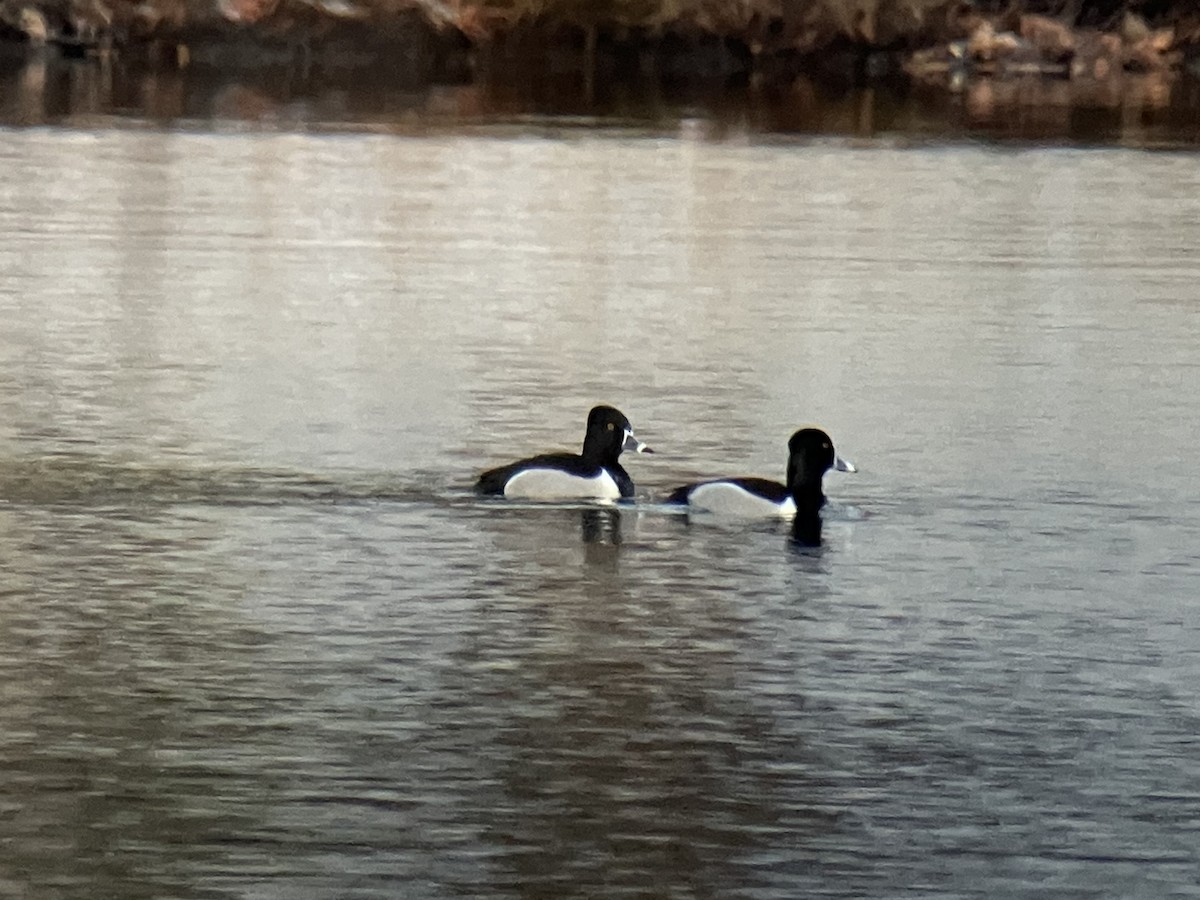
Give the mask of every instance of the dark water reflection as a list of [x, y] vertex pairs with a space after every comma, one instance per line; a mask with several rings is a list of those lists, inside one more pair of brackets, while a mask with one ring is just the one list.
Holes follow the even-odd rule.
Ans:
[[[538, 131], [380, 135], [59, 128], [0, 131], [0, 438], [0, 895], [26, 897], [602, 897], [1186, 896], [1194, 889], [1199, 839], [1200, 521], [1193, 481], [1200, 176], [1187, 153], [700, 141], [538, 126]], [[639, 501], [628, 508], [485, 502], [468, 492], [479, 470], [506, 457], [574, 444], [591, 403], [616, 402], [659, 453], [629, 462]], [[820, 546], [802, 546], [784, 523], [732, 524], [687, 517], [656, 502], [674, 484], [722, 473], [782, 475], [786, 436], [807, 421], [825, 426], [861, 472], [829, 478]]]
[[[777, 841], [823, 836], [837, 821], [802, 742], [783, 732], [772, 705], [756, 710], [737, 683], [737, 646], [745, 636], [745, 613], [723, 605], [694, 613], [638, 594], [637, 581], [622, 575], [616, 539], [622, 512], [561, 510], [478, 518], [484, 538], [532, 548], [542, 571], [490, 565], [453, 551], [422, 578], [404, 550], [407, 515], [384, 503], [323, 510], [171, 506], [168, 514], [139, 515], [126, 509], [19, 509], [9, 518], [4, 616], [6, 879], [81, 896], [221, 895], [225, 880], [236, 893], [260, 880], [285, 896], [393, 896], [397, 884], [526, 896], [588, 896], [754, 889]], [[361, 593], [377, 576], [392, 584], [389, 600]], [[458, 526], [445, 511], [423, 523], [437, 533]], [[282, 526], [288, 546], [271, 538]]]
[[1165, 147], [1195, 146], [1200, 140], [1200, 86], [1193, 74], [1131, 73], [1107, 80], [1040, 78], [1004, 79], [977, 78], [952, 86], [911, 82], [900, 76], [865, 87], [803, 77], [781, 84], [727, 85], [643, 81], [588, 84], [576, 73], [501, 73], [460, 84], [401, 83], [368, 71], [317, 74], [284, 64], [221, 73], [211, 68], [149, 70], [132, 64], [13, 56], [0, 59], [0, 122], [12, 125], [95, 125], [144, 122], [206, 128], [211, 123], [277, 129], [373, 130], [406, 133], [546, 120], [583, 125], [599, 123], [655, 132], [686, 130], [717, 139], [746, 134], [825, 135], [922, 141], [966, 138]]
[[[844, 524], [822, 552], [789, 558], [780, 530], [707, 528], [649, 510], [501, 509], [385, 498], [316, 505], [285, 493], [286, 502], [237, 506], [187, 502], [151, 508], [9, 505], [4, 515], [3, 648], [6, 883], [74, 896], [390, 896], [402, 885], [425, 895], [578, 896], [891, 896], [898, 876], [934, 895], [1004, 891], [1088, 896], [1104, 884], [1189, 884], [1194, 862], [1196, 705], [1177, 690], [1178, 663], [1195, 666], [1193, 614], [1119, 612], [1104, 593], [1049, 610], [1010, 583], [1029, 576], [984, 566], [963, 577], [965, 539], [904, 541], [887, 529], [914, 527], [899, 514], [871, 539], [927, 555], [890, 590], [866, 567], [849, 569]], [[927, 528], [977, 528], [978, 513], [995, 519], [995, 535], [1028, 529], [1030, 519], [983, 499], [957, 523], [926, 507]], [[1055, 591], [1053, 569], [1039, 569], [1040, 591]], [[1062, 577], [1069, 586], [1080, 571], [1064, 556]], [[1168, 577], [1151, 603], [1172, 595]]]

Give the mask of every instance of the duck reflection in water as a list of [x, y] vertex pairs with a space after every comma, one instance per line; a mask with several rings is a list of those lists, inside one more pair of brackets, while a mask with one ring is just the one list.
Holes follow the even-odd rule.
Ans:
[[789, 542], [795, 548], [815, 548], [820, 546], [822, 542], [822, 517], [817, 513], [802, 513], [798, 512], [792, 521]]
[[615, 569], [622, 540], [622, 532], [621, 509], [611, 508], [588, 508], [580, 511], [580, 530], [586, 565]]

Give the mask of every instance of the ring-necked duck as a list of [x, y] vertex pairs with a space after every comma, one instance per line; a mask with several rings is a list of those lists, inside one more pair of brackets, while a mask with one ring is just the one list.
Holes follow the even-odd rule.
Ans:
[[477, 484], [477, 492], [519, 499], [616, 499], [633, 497], [635, 484], [618, 461], [621, 451], [654, 452], [636, 438], [627, 417], [614, 407], [601, 405], [593, 408], [589, 413], [582, 453], [551, 453], [536, 456], [483, 472]]
[[790, 439], [786, 484], [764, 478], [742, 477], [697, 482], [680, 487], [668, 495], [667, 502], [685, 504], [691, 509], [736, 516], [814, 516], [825, 502], [822, 486], [823, 475], [830, 469], [846, 472], [857, 471], [852, 464], [838, 456], [828, 435], [818, 428], [804, 428], [795, 432]]

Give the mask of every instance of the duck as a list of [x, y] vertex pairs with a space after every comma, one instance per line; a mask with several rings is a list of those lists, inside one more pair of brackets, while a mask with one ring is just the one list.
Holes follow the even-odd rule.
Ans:
[[804, 427], [794, 432], [788, 443], [787, 483], [759, 477], [733, 477], [690, 483], [674, 489], [666, 499], [666, 503], [686, 505], [690, 511], [701, 511], [731, 516], [752, 517], [813, 518], [826, 502], [822, 483], [824, 474], [831, 469], [850, 473], [858, 471], [853, 464], [836, 453], [832, 441], [826, 432], [817, 427]]
[[619, 409], [606, 405], [597, 405], [589, 411], [581, 454], [563, 452], [542, 454], [484, 471], [477, 480], [476, 489], [480, 494], [502, 496], [509, 499], [560, 500], [591, 499], [612, 501], [632, 498], [636, 489], [633, 480], [619, 462], [620, 453], [627, 450], [639, 453], [654, 453], [652, 449], [636, 437], [629, 419]]

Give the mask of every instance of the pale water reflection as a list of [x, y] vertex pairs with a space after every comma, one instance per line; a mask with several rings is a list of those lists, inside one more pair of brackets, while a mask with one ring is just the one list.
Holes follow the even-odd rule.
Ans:
[[[0, 894], [35, 897], [1188, 896], [1197, 870], [1200, 512], [1193, 487], [1200, 175], [1192, 156], [1121, 151], [851, 148], [839, 143], [725, 143], [573, 132], [392, 137], [37, 130], [0, 132], [0, 469]], [[782, 476], [788, 434], [805, 421], [823, 425], [861, 472], [827, 477], [830, 507], [820, 548], [796, 548], [782, 524], [724, 525], [689, 519], [656, 503], [671, 485], [722, 472]], [[659, 454], [628, 461], [640, 495], [632, 508], [520, 506], [477, 499], [469, 490], [478, 470], [527, 452], [576, 445], [593, 402], [616, 403]]]

